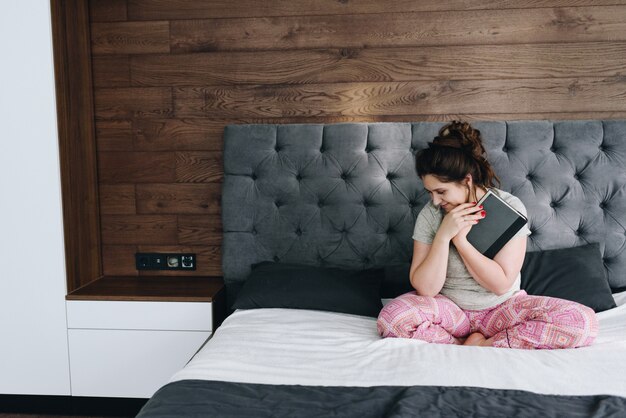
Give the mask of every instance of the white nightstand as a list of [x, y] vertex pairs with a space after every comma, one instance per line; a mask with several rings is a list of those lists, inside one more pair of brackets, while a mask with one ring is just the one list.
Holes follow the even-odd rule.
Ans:
[[[73, 396], [148, 398], [169, 380], [173, 374], [182, 368], [211, 335], [214, 329], [216, 300], [212, 297], [203, 301], [169, 300], [161, 295], [159, 301], [141, 300], [66, 300], [67, 312], [70, 363], [71, 391]], [[220, 287], [218, 293], [223, 294]]]

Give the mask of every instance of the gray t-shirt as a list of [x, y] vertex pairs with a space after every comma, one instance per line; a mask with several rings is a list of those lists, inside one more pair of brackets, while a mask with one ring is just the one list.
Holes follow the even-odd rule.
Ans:
[[[470, 274], [457, 250], [451, 241], [445, 282], [440, 293], [450, 299], [462, 309], [471, 310], [480, 310], [489, 308], [500, 304], [514, 295], [520, 290], [521, 277], [519, 273], [511, 288], [504, 294], [499, 296], [481, 286]], [[422, 243], [431, 244], [446, 212], [429, 201], [420, 212], [416, 220], [413, 239]], [[526, 216], [526, 209], [521, 200], [507, 192], [495, 188], [491, 190], [518, 211]], [[514, 237], [530, 235], [530, 230], [526, 224]]]

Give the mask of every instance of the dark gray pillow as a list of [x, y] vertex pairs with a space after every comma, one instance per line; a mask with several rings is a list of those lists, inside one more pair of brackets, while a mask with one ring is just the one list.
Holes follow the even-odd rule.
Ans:
[[384, 277], [381, 286], [381, 298], [394, 298], [411, 291], [415, 291], [410, 282], [409, 274], [411, 263], [403, 263], [401, 264], [388, 265], [384, 267]]
[[380, 284], [384, 273], [384, 269], [350, 270], [283, 263], [263, 262], [252, 266], [252, 270], [233, 304], [233, 309], [274, 308], [287, 308], [319, 310], [346, 313], [364, 316], [377, 317], [382, 307], [380, 296]]
[[527, 251], [521, 272], [521, 287], [530, 295], [550, 296], [574, 301], [585, 305], [599, 312], [616, 307], [606, 275], [600, 250], [599, 244], [593, 243], [587, 245], [570, 248], [531, 252]]

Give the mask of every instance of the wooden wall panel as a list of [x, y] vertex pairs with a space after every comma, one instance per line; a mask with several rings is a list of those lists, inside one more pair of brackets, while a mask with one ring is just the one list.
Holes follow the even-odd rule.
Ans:
[[175, 215], [101, 215], [102, 235], [102, 243], [106, 245], [109, 244], [168, 244], [177, 240], [177, 220]]
[[517, 0], [419, 0], [392, 0], [388, 1], [372, 0], [359, 0], [358, 5], [345, 0], [276, 0], [261, 2], [257, 0], [240, 0], [236, 2], [225, 0], [202, 1], [194, 0], [129, 0], [129, 15], [132, 20], [185, 19], [199, 19], [235, 17], [257, 17], [303, 15], [332, 15], [361, 13], [376, 14], [392, 12], [401, 13], [423, 11], [436, 11], [531, 8], [596, 5], [626, 4], [625, 0], [532, 0], [521, 2]]
[[[94, 107], [98, 153], [103, 267], [106, 275], [142, 275], [134, 267], [135, 251], [190, 252], [198, 253], [198, 275], [218, 275], [221, 271], [220, 251], [222, 230], [220, 208], [224, 125], [235, 123], [324, 123], [353, 122], [546, 119], [599, 119], [626, 118], [626, 0], [533, 0], [522, 2], [509, 0], [339, 1], [278, 0], [270, 2], [210, 0], [90, 0]], [[160, 276], [190, 273], [157, 272]]]
[[[358, 48], [441, 45], [506, 44], [552, 42], [566, 42], [626, 40], [626, 6], [598, 6], [573, 8], [461, 11], [401, 13], [337, 15], [282, 17], [190, 20], [171, 20], [171, 49], [173, 53], [242, 50], [271, 50], [344, 47]], [[111, 48], [106, 52], [117, 53], [116, 48]]]
[[177, 88], [174, 93], [176, 114], [182, 117], [209, 117], [213, 115], [221, 118], [252, 117], [333, 116], [362, 116], [388, 114], [399, 115], [412, 115], [418, 109], [426, 113], [438, 114], [455, 112], [476, 113], [480, 112], [495, 113], [577, 111], [626, 111], [626, 79], [621, 78], [605, 79], [592, 78], [576, 79], [539, 79], [479, 80], [391, 83], [350, 83], [290, 86], [244, 86], [205, 88]]
[[187, 245], [221, 246], [222, 231], [221, 218], [216, 215], [203, 216], [197, 215], [186, 215], [178, 217], [178, 239], [180, 244]]
[[223, 150], [222, 137], [225, 122], [205, 119], [135, 119], [133, 126], [133, 132], [135, 149], [146, 151], [185, 150], [218, 151]]
[[96, 122], [96, 130], [97, 146], [98, 152], [111, 151], [133, 151], [133, 142], [132, 123], [127, 120], [100, 120]]
[[[53, 45], [57, 114], [63, 207], [65, 258], [68, 293], [100, 278], [102, 274], [100, 223], [96, 161], [97, 144], [94, 124], [91, 57], [89, 38], [90, 29], [88, 3], [81, 0], [51, 0], [50, 4]], [[35, 106], [31, 110], [34, 116], [33, 123], [37, 123]], [[3, 80], [9, 84], [13, 80]]]
[[92, 66], [94, 87], [126, 87], [131, 85], [130, 78], [130, 59], [128, 55], [109, 55], [105, 56], [93, 56]]
[[222, 52], [170, 55], [145, 55], [132, 57], [130, 64], [130, 82], [136, 86], [195, 86], [257, 84], [262, 85], [333, 83], [383, 81], [409, 81], [446, 79], [461, 80], [525, 78], [612, 76], [626, 67], [626, 42], [563, 43], [557, 50], [553, 44], [490, 45], [431, 47], [413, 47], [358, 49], [342, 48], [276, 51], [240, 52]]
[[176, 182], [196, 183], [211, 182], [221, 182], [223, 178], [223, 174], [222, 153], [216, 152], [180, 152], [176, 154]]
[[137, 184], [137, 212], [143, 214], [197, 214], [216, 215], [220, 214], [220, 200], [221, 184], [213, 183], [205, 184]]
[[89, 3], [90, 20], [93, 22], [102, 22], [123, 21], [127, 21], [127, 4], [126, 0], [91, 0]]
[[135, 184], [122, 184], [118, 185], [102, 184], [99, 189], [100, 193], [100, 201], [102, 202], [100, 206], [100, 213], [104, 215], [136, 214], [135, 193]]
[[170, 88], [104, 88], [95, 90], [94, 98], [95, 104], [95, 117], [98, 119], [127, 119], [147, 117], [168, 117], [173, 116], [172, 93]]
[[102, 252], [104, 271], [104, 276], [133, 276], [138, 274], [135, 266], [135, 254], [138, 250], [138, 247], [134, 245], [103, 245]]
[[99, 176], [101, 184], [122, 183], [170, 182], [174, 182], [176, 177], [176, 157], [174, 153], [164, 152], [100, 152], [98, 160]]
[[169, 39], [170, 35], [169, 22], [165, 21], [159, 22], [122, 22], [100, 23], [93, 23], [91, 27], [92, 51], [94, 55], [101, 54], [138, 54], [161, 53], [170, 51], [170, 44]]

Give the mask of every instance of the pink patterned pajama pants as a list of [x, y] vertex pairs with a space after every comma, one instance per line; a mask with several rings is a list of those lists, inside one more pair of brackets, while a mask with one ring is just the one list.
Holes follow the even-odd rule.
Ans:
[[545, 349], [581, 347], [591, 345], [598, 333], [598, 324], [594, 311], [586, 306], [562, 299], [542, 296], [528, 296], [524, 290], [497, 306], [483, 310], [463, 310], [446, 297], [440, 294], [433, 297], [420, 296], [413, 292], [406, 293], [389, 302], [380, 312], [377, 323], [378, 331], [383, 337], [412, 338], [434, 343], [459, 344], [457, 338], [463, 338], [474, 332], [480, 332], [485, 338], [492, 338], [493, 347], [506, 347], [524, 349]]

